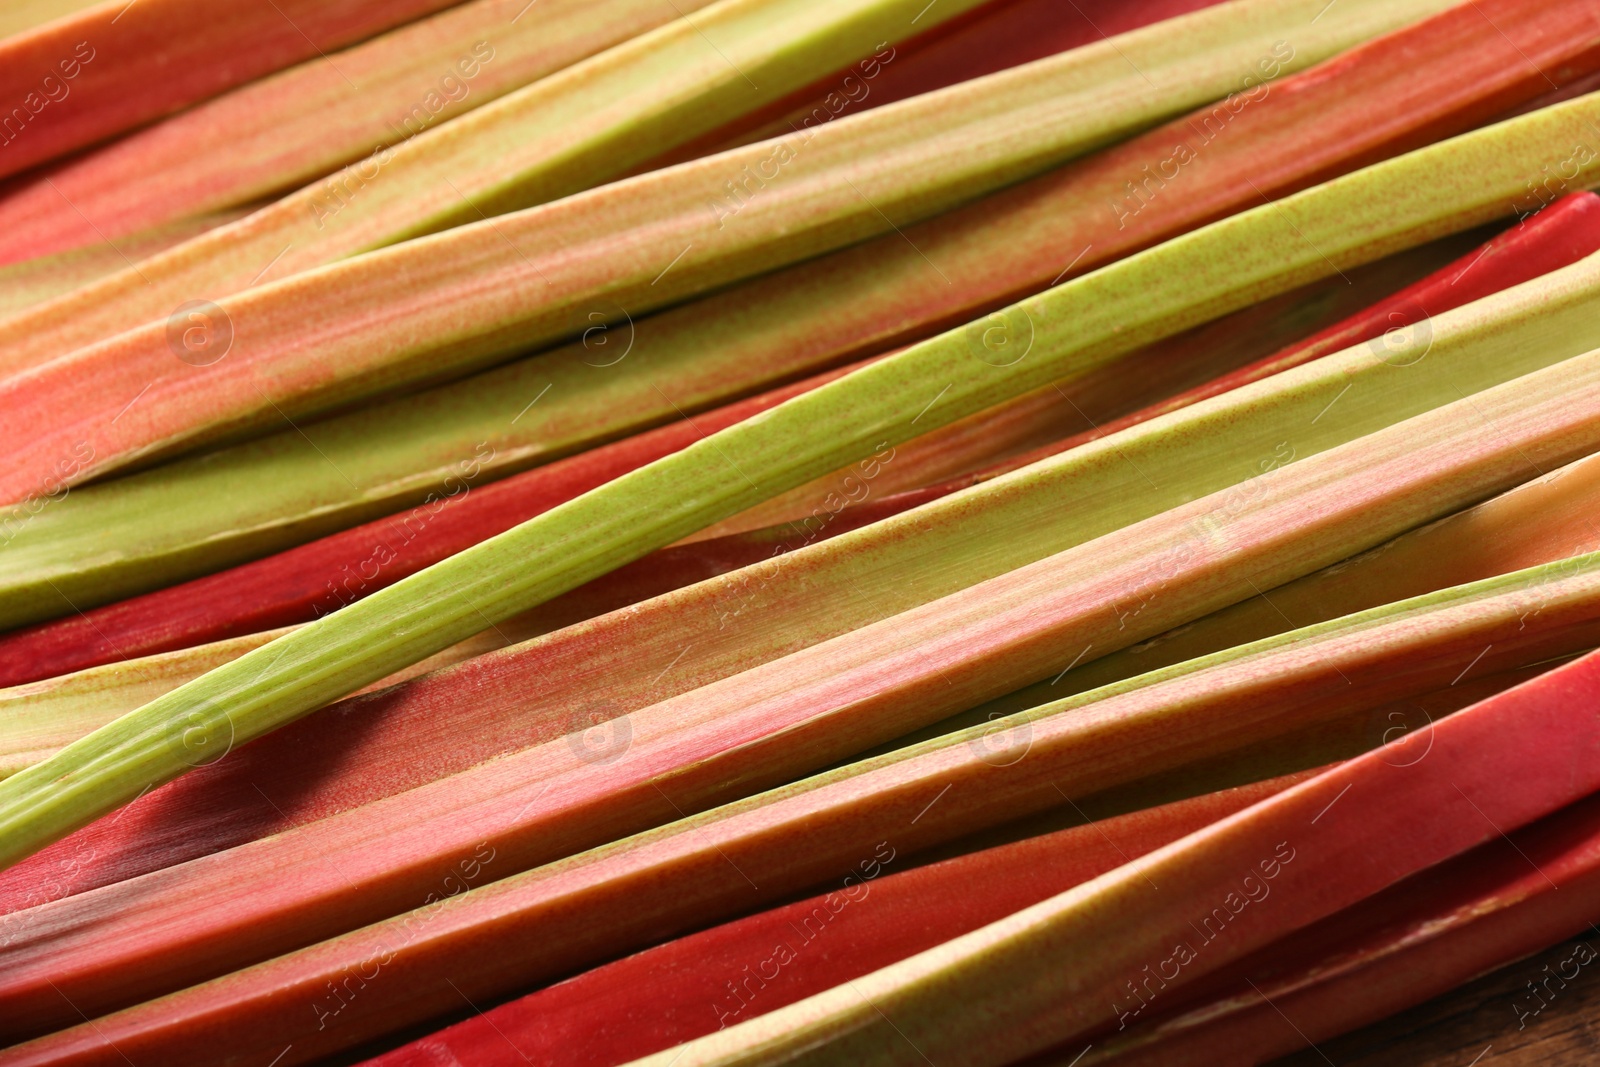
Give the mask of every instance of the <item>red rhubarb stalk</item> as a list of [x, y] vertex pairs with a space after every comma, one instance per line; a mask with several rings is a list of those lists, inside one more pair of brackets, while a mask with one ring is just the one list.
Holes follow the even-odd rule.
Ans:
[[201, 0], [145, 0], [134, 6], [109, 1], [0, 42], [0, 97], [9, 120], [0, 134], [0, 176], [15, 174], [206, 99], [232, 87], [355, 42], [399, 24], [450, 6], [451, 0], [257, 0], [232, 4], [225, 20]]
[[[1186, 1010], [1140, 1021], [1083, 1057], [1085, 1067], [1103, 1064], [1184, 1067], [1249, 1067], [1393, 1014], [1569, 936], [1590, 933], [1600, 911], [1600, 801], [1592, 796], [1501, 839], [1497, 838], [1307, 928], [1197, 983]], [[1529, 965], [1530, 987], [1512, 995], [1508, 1010], [1525, 1028], [1574, 975]], [[1594, 960], [1594, 945], [1583, 945], [1574, 954], [1578, 965]], [[1065, 1065], [1066, 1051], [1028, 1063]]]
[[1075, 1038], [1082, 1047], [1189, 983], [1438, 862], [1544, 817], [1600, 788], [1600, 655], [1595, 653], [1429, 727], [1429, 757], [1398, 768], [1382, 750], [1349, 762], [1062, 895], [932, 950], [792, 1006], [639, 1063], [657, 1067], [670, 1061], [688, 1067], [769, 1062], [881, 1065], [938, 1062], [996, 1066]]
[[1073, 887], [1274, 794], [1310, 775], [1305, 773], [1231, 789], [1107, 819], [913, 869], [900, 870], [912, 857], [899, 856], [886, 841], [833, 891], [694, 934], [585, 973], [374, 1059], [374, 1067], [432, 1067], [444, 1051], [463, 1063], [496, 1064], [511, 1056], [536, 1067], [582, 1063], [589, 1067], [610, 1067], [765, 1013], [919, 952]]

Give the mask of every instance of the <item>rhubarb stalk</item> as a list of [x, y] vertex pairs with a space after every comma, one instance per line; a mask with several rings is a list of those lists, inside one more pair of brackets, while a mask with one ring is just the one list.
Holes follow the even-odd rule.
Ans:
[[[0, 41], [0, 96], [14, 122], [0, 137], [0, 176], [9, 176], [186, 107], [240, 84], [449, 6], [451, 0], [322, 0], [277, 0], [237, 4], [222, 21], [200, 0], [142, 0], [136, 11], [110, 0]], [[13, 109], [18, 109], [26, 121], [16, 121]]]
[[[1583, 52], [1582, 23], [1556, 23], [1544, 8], [1486, 0], [1373, 41], [1302, 75], [1284, 78], [1232, 118], [1185, 170], [1186, 196], [1155, 196], [1127, 223], [1105, 205], [1123, 198], [1130, 175], [1162, 163], [1173, 141], [1220, 122], [1210, 110], [906, 232], [914, 247], [896, 234], [703, 300], [594, 335], [618, 348], [579, 344], [448, 387], [321, 424], [299, 425], [267, 440], [110, 484], [33, 499], [5, 529], [17, 535], [0, 561], [0, 619], [15, 626], [185, 578], [420, 501], [486, 442], [497, 451], [486, 471], [503, 473], [714, 402], [793, 374], [809, 373], [971, 314], [1166, 237], [1361, 159], [1405, 147], [1426, 130], [1455, 128], [1534, 74], [1518, 51], [1558, 76]], [[1507, 201], [1518, 212], [1541, 203], [1524, 188]], [[248, 499], [223, 491], [243, 478], [256, 488]], [[615, 361], [628, 344], [651, 359]], [[1562, 7], [1563, 20], [1586, 15], [1581, 7]]]
[[[1494, 216], [1525, 182], [1530, 166], [1590, 128], [1600, 104], [1586, 98], [1423, 149], [1233, 217], [1015, 305], [1008, 322], [1020, 348], [986, 345], [993, 332], [955, 330], [811, 391], [609, 483], [219, 668], [83, 739], [45, 762], [0, 782], [1, 863], [10, 864], [190, 766], [181, 738], [203, 734], [225, 744], [247, 741], [510, 616], [848, 461], [915, 436], [917, 419], [931, 417], [931, 429], [1239, 307], [1336, 271]], [[1583, 417], [1552, 409], [1552, 458], [1581, 448]], [[1581, 398], [1585, 362], [1564, 365], [1572, 398]], [[1599, 156], [1577, 167], [1584, 176], [1600, 172]], [[1472, 486], [1481, 495], [1493, 491], [1492, 481]]]

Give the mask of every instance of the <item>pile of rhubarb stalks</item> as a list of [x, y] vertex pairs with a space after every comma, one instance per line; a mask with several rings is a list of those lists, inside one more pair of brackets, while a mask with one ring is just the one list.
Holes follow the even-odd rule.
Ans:
[[[1267, 1063], [1377, 1021], [1597, 927], [1600, 908], [1600, 195], [1600, 0], [23, 0], [0, 11], [0, 1036], [0, 1065], [877, 1065], [1114, 1067]], [[1506, 1030], [1537, 1027], [1538, 994], [1504, 1005]]]

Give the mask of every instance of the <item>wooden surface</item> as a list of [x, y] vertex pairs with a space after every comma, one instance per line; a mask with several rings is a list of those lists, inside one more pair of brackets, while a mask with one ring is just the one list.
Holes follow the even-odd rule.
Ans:
[[1498, 1067], [1587, 1067], [1600, 1064], [1600, 970], [1586, 969], [1521, 1028], [1514, 1003], [1529, 1004], [1525, 982], [1539, 975], [1542, 966], [1570, 958], [1574, 942], [1567, 942], [1487, 976], [1460, 989], [1370, 1027], [1277, 1061], [1274, 1067]]

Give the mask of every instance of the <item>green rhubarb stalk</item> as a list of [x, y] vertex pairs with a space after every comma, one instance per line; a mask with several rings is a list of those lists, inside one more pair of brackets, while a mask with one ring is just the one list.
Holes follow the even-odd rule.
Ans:
[[[289, 627], [212, 642], [180, 650], [140, 657], [0, 690], [0, 778], [13, 774], [147, 702], [293, 630]], [[495, 650], [510, 642], [533, 635], [514, 620], [509, 620], [364, 687], [362, 693], [378, 690]]]
[[[1261, 469], [1317, 453], [1394, 422], [1566, 357], [1600, 346], [1600, 255], [1440, 316], [1428, 323], [1425, 360], [1379, 360], [1365, 344], [1228, 396], [1044, 462], [1027, 471], [845, 538], [838, 552], [823, 544], [802, 550], [776, 568], [765, 563], [641, 605], [626, 617], [626, 658], [644, 664], [676, 662], [678, 650], [693, 645], [695, 657], [675, 674], [673, 685], [701, 683], [901, 611], [1178, 505], [1193, 495], [1240, 482]], [[241, 656], [257, 642], [242, 640], [197, 650], [194, 659], [166, 654], [125, 664], [140, 682], [123, 691], [115, 667], [0, 692], [0, 708], [13, 707], [21, 740], [0, 728], [0, 748], [39, 755], [32, 723], [60, 717], [64, 726], [51, 735], [73, 741], [64, 724], [101, 726], [156, 695], [141, 676], [151, 670], [171, 689], [196, 676], [228, 647]], [[592, 627], [530, 648], [526, 663], [544, 679], [538, 697], [519, 696], [510, 707], [473, 685], [474, 705], [449, 711], [452, 720], [513, 715], [526, 732], [533, 717], [579, 698], [611, 698], [619, 712], [649, 704], [634, 673], [618, 662], [598, 690], [590, 671], [593, 649], [580, 673], [554, 667], [547, 657], [557, 642], [584, 647], [609, 643]], [[880, 495], [922, 440], [896, 450], [868, 479], [859, 472], [824, 484], [829, 495]], [[474, 650], [483, 651], [544, 631], [537, 607], [477, 636]], [[727, 626], [727, 590], [756, 589], [762, 606], [736, 602], [737, 627]], [[1523, 523], [1525, 509], [1514, 509], [1513, 525], [1531, 534], [1549, 524], [1551, 500], [1541, 498], [1541, 522]], [[857, 591], [848, 602], [805, 595], [804, 589], [829, 590], [838, 584]], [[1581, 509], [1584, 496], [1570, 501], [1571, 479], [1556, 497], [1567, 510]], [[1080, 503], [1061, 516], [1053, 501], [1070, 490]], [[1075, 691], [1045, 688], [1036, 703]], [[789, 540], [802, 544], [810, 527], [800, 525]], [[810, 616], [819, 607], [827, 614], [825, 631]], [[420, 692], [402, 701], [431, 699]], [[826, 499], [817, 514], [831, 515]], [[1129, 470], [1142, 476], [1129, 486]]]
[[144, 703], [209, 670], [280, 636], [282, 631], [269, 631], [157, 656], [150, 656], [0, 691], [0, 776], [10, 775], [98, 727], [130, 708]]
[[[1385, 36], [1279, 83], [1266, 98], [1239, 112], [1184, 174], [1195, 198], [1156, 197], [1126, 229], [1106, 205], [1124, 196], [1127, 176], [1167, 159], [1172, 142], [1218, 122], [1214, 106], [1052, 173], [921, 224], [623, 326], [561, 350], [398, 402], [320, 424], [300, 425], [253, 445], [76, 491], [64, 502], [47, 493], [1, 524], [9, 543], [0, 560], [0, 623], [16, 625], [181, 580], [420, 501], [469, 460], [492, 478], [759, 387], [889, 346], [1056, 281], [1075, 259], [1085, 271], [1212, 218], [1235, 211], [1459, 123], [1516, 88], [1518, 52], [1558, 72], [1581, 45], [1581, 19], [1566, 33], [1548, 34], [1549, 13], [1521, 0], [1484, 0]], [[251, 495], [229, 491], [247, 480]]]
[[[1147, 347], [1076, 378], [1066, 379], [915, 439], [896, 451], [895, 459], [870, 486], [869, 500], [939, 484], [949, 492], [962, 486], [951, 482], [988, 479], [1041, 458], [1035, 447], [1049, 445], [1203, 383], [1287, 346], [1368, 306], [1477, 246], [1467, 235], [1456, 235], [1257, 305]], [[791, 524], [803, 531], [806, 518], [838, 501], [838, 488], [857, 484], [848, 466], [696, 533], [689, 542]]]
[[[1240, 0], [1186, 17], [1210, 22], [1174, 20], [1104, 43], [767, 142], [608, 185], [546, 205], [387, 248], [220, 298], [219, 310], [190, 306], [175, 320], [171, 312], [200, 289], [189, 284], [166, 292], [148, 264], [123, 276], [136, 299], [164, 301], [107, 328], [120, 333], [0, 381], [0, 443], [12, 460], [0, 474], [0, 501], [20, 502], [54, 481], [77, 482], [230, 435], [254, 431], [408, 384], [464, 373], [524, 349], [572, 335], [579, 323], [622, 319], [723, 284], [871, 237], [1018, 180], [1206, 98], [1249, 75], [1306, 0]], [[52, 302], [13, 341], [0, 329], [0, 351], [17, 353], [52, 328], [79, 329], [115, 305], [98, 296], [83, 310]], [[1328, 46], [1393, 15], [1397, 4], [1366, 0], [1300, 31]], [[726, 184], [744, 180], [745, 168], [774, 177], [759, 194], [728, 202]], [[458, 211], [461, 173], [439, 173], [425, 188]], [[796, 0], [723, 0], [739, 11], [799, 5], [818, 19], [816, 5]], [[400, 189], [378, 176], [351, 204], [374, 204]], [[588, 65], [650, 42], [647, 36], [563, 73], [556, 81], [580, 79]], [[249, 258], [258, 265], [285, 248], [280, 234]], [[852, 0], [882, 15], [908, 0]], [[559, 127], [566, 137], [588, 126], [570, 115]], [[623, 68], [635, 79], [653, 65], [642, 59]], [[457, 120], [474, 123], [514, 97]], [[1318, 51], [1310, 44], [1285, 62], [1309, 61]], [[494, 194], [509, 208], [520, 194], [502, 188]], [[763, 40], [789, 40], [765, 21]], [[254, 235], [262, 230], [252, 216], [238, 225]], [[160, 258], [189, 261], [181, 247]], [[229, 227], [201, 240], [226, 241]], [[691, 33], [695, 56], [705, 43]]]
[[[0, 1064], [40, 1064], [114, 1047], [164, 1063], [203, 1062], [178, 1053], [219, 1026], [278, 1055], [292, 1035], [301, 1061], [447, 1009], [462, 996], [495, 996], [815, 884], [886, 838], [906, 854], [1124, 783], [1136, 781], [1251, 738], [1275, 736], [1297, 725], [1445, 685], [1485, 642], [1508, 642], [1501, 657], [1532, 656], [1593, 640], [1600, 621], [1600, 553], [1443, 592], [1221, 653], [900, 752], [852, 765], [673, 823], [471, 891], [0, 1054]], [[136, 882], [58, 905], [50, 932], [21, 930], [8, 949], [3, 981], [18, 1020], [67, 1010], [52, 984], [67, 981], [68, 961], [92, 969], [150, 953], [153, 946], [117, 932], [141, 920], [160, 927], [168, 939], [193, 938], [198, 919], [246, 924], [239, 906], [192, 909], [195, 901], [221, 901], [224, 892], [153, 896]], [[406, 981], [367, 983], [331, 1020], [307, 1011], [303, 991], [321, 991], [380, 957]], [[347, 842], [334, 818], [300, 832], [329, 886], [338, 884]], [[414, 797], [347, 814], [393, 824], [415, 846]], [[616, 767], [596, 765], [527, 791], [548, 805]], [[1417, 749], [1408, 742], [1381, 753], [1396, 768], [1414, 763]], [[1520, 623], [1534, 603], [1548, 606], [1529, 628]], [[460, 855], [487, 855], [477, 835]], [[484, 937], [506, 950], [485, 958]], [[251, 892], [250, 908], [275, 894]], [[239, 1055], [262, 1049], [235, 1043]], [[155, 967], [118, 972], [148, 976]]]
[[[186, 684], [0, 784], [0, 862], [10, 864], [189, 767], [185, 737], [211, 736], [213, 751], [253, 738], [579, 584], [847, 462], [1277, 293], [1503, 214], [1542, 167], [1571, 157], [1573, 143], [1599, 134], [1600, 99], [1583, 98], [1402, 156], [1220, 222], [1012, 306], [1004, 315], [1011, 345], [995, 345], [994, 325], [954, 330], [815, 390], [595, 490]], [[1573, 164], [1579, 182], [1600, 178], [1600, 155]]]
[[[6, 193], [0, 201], [0, 262], [52, 253], [279, 196], [632, 37], [704, 7], [708, 0], [545, 0], [533, 11], [524, 0], [474, 0], [239, 88], [62, 164]], [[225, 150], [195, 152], [194, 145], [226, 146]]]

